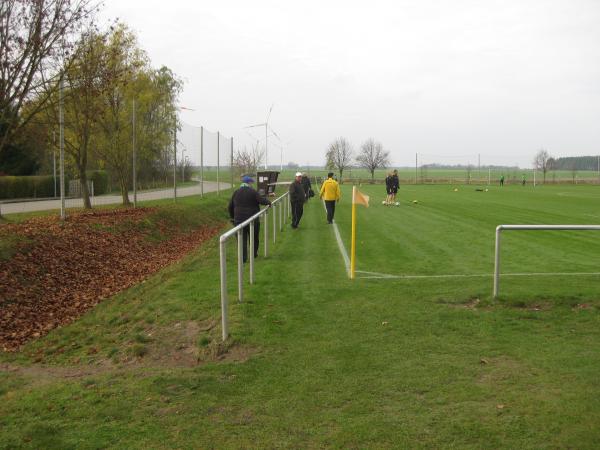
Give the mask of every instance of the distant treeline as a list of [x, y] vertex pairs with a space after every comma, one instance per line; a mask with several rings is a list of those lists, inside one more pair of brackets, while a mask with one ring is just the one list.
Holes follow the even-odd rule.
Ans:
[[577, 157], [571, 157], [549, 158], [548, 162], [548, 166], [549, 170], [598, 170], [598, 156], [581, 156]]

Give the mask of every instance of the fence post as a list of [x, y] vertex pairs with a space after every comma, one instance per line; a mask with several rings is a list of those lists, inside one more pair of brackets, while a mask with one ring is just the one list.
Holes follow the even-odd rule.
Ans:
[[243, 300], [243, 233], [244, 235], [243, 228], [237, 231], [237, 237], [238, 241], [237, 252], [238, 262], [237, 266], [238, 272], [238, 301], [241, 303]]
[[225, 341], [228, 336], [228, 325], [227, 310], [228, 306], [227, 291], [227, 286], [226, 281], [227, 277], [226, 268], [226, 244], [223, 240], [220, 243], [220, 266], [221, 278], [220, 282], [221, 292], [221, 301], [222, 323], [222, 340]]
[[264, 254], [265, 258], [268, 257], [268, 240], [269, 236], [268, 227], [268, 219], [269, 213], [268, 208], [264, 215]]
[[277, 211], [278, 207], [277, 203], [273, 203], [272, 208], [272, 212], [273, 232], [273, 243], [276, 243], [276, 239], [277, 221]]

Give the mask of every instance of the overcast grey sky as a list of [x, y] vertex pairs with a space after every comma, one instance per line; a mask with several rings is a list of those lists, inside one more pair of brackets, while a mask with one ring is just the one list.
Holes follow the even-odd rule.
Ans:
[[[600, 155], [600, 0], [482, 0], [348, 1], [306, 0], [293, 2], [263, 1], [106, 0], [102, 18], [119, 17], [137, 33], [141, 47], [146, 50], [156, 68], [166, 64], [186, 82], [179, 104], [196, 110], [180, 112], [182, 121], [233, 136], [236, 143], [249, 145], [250, 139], [243, 126], [263, 122], [272, 103], [271, 125], [284, 142], [283, 164], [292, 161], [301, 164], [323, 164], [326, 146], [338, 136], [345, 136], [357, 149], [369, 136], [381, 141], [396, 166], [413, 166], [417, 152], [421, 162], [477, 164], [478, 153], [482, 164], [531, 165], [535, 151], [545, 147], [553, 156]], [[280, 150], [269, 146], [269, 164], [280, 163]], [[252, 131], [259, 139], [264, 133]]]

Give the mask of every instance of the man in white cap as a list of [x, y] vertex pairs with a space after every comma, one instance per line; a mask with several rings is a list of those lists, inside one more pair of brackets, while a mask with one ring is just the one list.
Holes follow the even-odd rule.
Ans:
[[292, 211], [292, 228], [298, 228], [299, 223], [301, 218], [303, 214], [303, 206], [306, 199], [305, 192], [302, 183], [302, 173], [298, 171], [295, 175], [295, 179], [290, 185], [289, 190], [290, 200]]

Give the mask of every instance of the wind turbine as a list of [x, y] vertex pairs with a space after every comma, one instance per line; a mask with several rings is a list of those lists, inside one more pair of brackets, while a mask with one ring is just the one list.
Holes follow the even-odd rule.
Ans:
[[277, 139], [279, 143], [278, 147], [280, 148], [280, 170], [282, 173], [283, 169], [283, 147], [286, 146], [292, 142], [293, 141], [288, 141], [284, 144], [281, 139], [275, 131], [270, 127], [269, 127], [272, 133]]
[[269, 169], [268, 168], [268, 126], [270, 115], [274, 105], [272, 104], [269, 110], [269, 111], [266, 122], [248, 126], [244, 128], [249, 128], [260, 127], [264, 126], [265, 128], [265, 170]]

